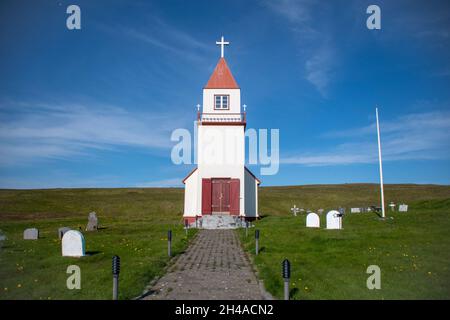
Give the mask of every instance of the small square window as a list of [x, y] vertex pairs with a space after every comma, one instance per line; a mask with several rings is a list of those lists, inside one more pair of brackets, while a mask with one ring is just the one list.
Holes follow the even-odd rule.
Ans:
[[215, 95], [215, 106], [214, 108], [219, 110], [228, 109], [229, 109], [229, 95]]

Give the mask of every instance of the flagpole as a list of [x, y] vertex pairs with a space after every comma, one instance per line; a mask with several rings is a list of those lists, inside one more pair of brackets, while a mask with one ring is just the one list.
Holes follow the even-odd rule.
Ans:
[[377, 126], [378, 146], [379, 166], [380, 176], [380, 180], [381, 198], [382, 218], [385, 218], [385, 211], [384, 198], [383, 179], [382, 162], [381, 147], [380, 134], [379, 121], [378, 112], [378, 108], [376, 108], [376, 122]]

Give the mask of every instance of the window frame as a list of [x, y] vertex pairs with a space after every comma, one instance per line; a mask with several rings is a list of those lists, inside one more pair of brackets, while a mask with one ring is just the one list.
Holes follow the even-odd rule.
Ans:
[[[214, 97], [214, 110], [230, 110], [230, 95], [228, 94], [215, 94]], [[223, 97], [226, 96], [227, 98], [227, 107], [225, 108], [223, 108]], [[220, 108], [217, 108], [216, 103], [217, 96], [218, 97], [220, 97]]]

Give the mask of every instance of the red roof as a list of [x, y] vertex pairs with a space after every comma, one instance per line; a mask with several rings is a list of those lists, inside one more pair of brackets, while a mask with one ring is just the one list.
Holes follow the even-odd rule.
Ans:
[[224, 58], [220, 58], [220, 59], [214, 71], [204, 89], [240, 89], [236, 82]]

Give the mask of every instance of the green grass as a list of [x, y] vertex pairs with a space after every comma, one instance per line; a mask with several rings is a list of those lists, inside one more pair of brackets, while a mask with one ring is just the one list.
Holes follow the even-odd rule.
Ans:
[[[268, 291], [280, 299], [282, 294], [281, 261], [285, 258], [290, 259], [292, 267], [291, 296], [296, 299], [450, 299], [450, 273], [448, 267], [450, 263], [450, 187], [429, 185], [387, 185], [385, 189], [387, 201], [404, 202], [410, 205], [410, 212], [403, 214], [398, 213], [386, 221], [379, 221], [374, 214], [348, 214], [344, 220], [344, 230], [305, 229], [305, 216], [291, 217], [289, 209], [294, 205], [314, 210], [376, 204], [379, 196], [378, 186], [368, 184], [260, 188], [260, 211], [265, 217], [256, 223], [261, 232], [261, 253], [253, 259]], [[182, 227], [183, 189], [55, 189], [51, 190], [0, 190], [0, 228], [7, 237], [0, 250], [0, 299], [110, 299], [112, 295], [111, 258], [114, 254], [121, 256], [120, 299], [130, 299], [139, 295], [154, 277], [161, 274], [168, 263], [166, 233], [169, 228], [174, 231], [174, 253], [179, 253], [188, 245]], [[89, 211], [97, 212], [102, 229], [97, 232], [84, 232], [87, 251], [91, 254], [81, 259], [61, 257], [61, 246], [57, 236], [58, 227], [85, 228]], [[366, 289], [366, 267], [372, 264], [380, 265], [382, 274], [382, 290], [370, 290]], [[68, 290], [66, 268], [73, 263], [81, 267], [81, 290]], [[34, 241], [22, 239], [24, 228], [37, 227], [41, 232], [41, 239]], [[252, 253], [254, 249], [253, 234], [247, 239], [240, 230], [244, 248]], [[325, 216], [321, 216], [321, 224], [325, 225]]]
[[[321, 229], [305, 228], [306, 215], [294, 217], [289, 214], [289, 208], [294, 204], [315, 210], [321, 207], [328, 209], [341, 205], [349, 207], [376, 203], [376, 192], [370, 193], [374, 185], [345, 185], [343, 186], [312, 186], [263, 189], [261, 193], [261, 207], [266, 217], [256, 223], [256, 227], [261, 231], [260, 242], [261, 251], [258, 257], [254, 255], [254, 233], [253, 228], [246, 239], [244, 231], [239, 231], [244, 248], [251, 254], [260, 276], [264, 281], [266, 289], [277, 298], [283, 298], [283, 281], [281, 277], [281, 262], [286, 258], [290, 260], [292, 272], [291, 283], [291, 298], [296, 299], [450, 299], [450, 187], [434, 186], [388, 186], [386, 190], [387, 200], [396, 202], [403, 201], [410, 205], [408, 213], [393, 213], [387, 212], [389, 219], [381, 222], [375, 214], [347, 214], [343, 222], [344, 230], [326, 230], [326, 212], [321, 217]], [[381, 269], [381, 290], [367, 290], [366, 281], [369, 276], [366, 272], [368, 265], [378, 265]]]
[[[169, 260], [167, 256], [167, 229], [173, 229], [173, 253], [177, 254], [184, 250], [188, 242], [181, 223], [182, 197], [180, 190], [166, 189], [78, 189], [76, 190], [64, 190], [0, 191], [0, 228], [8, 239], [0, 250], [0, 299], [111, 299], [112, 291], [111, 258], [116, 254], [121, 257], [120, 292], [119, 299], [131, 299], [141, 294], [147, 284], [155, 277], [162, 273]], [[61, 245], [57, 235], [57, 229], [63, 225], [74, 229], [85, 228], [89, 211], [96, 211], [101, 229], [97, 232], [84, 232], [88, 256], [80, 258], [61, 257]], [[65, 283], [70, 274], [66, 274], [67, 267], [74, 264], [81, 268], [81, 290], [68, 290]], [[40, 231], [40, 240], [23, 240], [23, 229], [36, 226]], [[190, 230], [189, 239], [195, 234], [195, 230]]]

